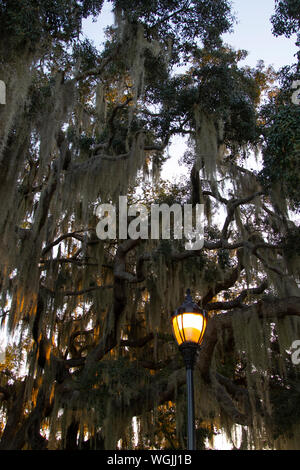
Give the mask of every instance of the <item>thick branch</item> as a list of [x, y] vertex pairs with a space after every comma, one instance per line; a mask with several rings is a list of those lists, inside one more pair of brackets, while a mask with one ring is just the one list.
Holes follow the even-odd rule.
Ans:
[[241, 205], [248, 204], [253, 201], [256, 197], [263, 195], [263, 192], [260, 191], [253, 194], [249, 196], [244, 198], [236, 199], [232, 200], [227, 203], [227, 215], [222, 231], [222, 239], [226, 239], [227, 238], [227, 234], [228, 228], [230, 224], [234, 218], [236, 208], [240, 206]]
[[73, 232], [67, 233], [62, 235], [54, 241], [47, 245], [42, 251], [42, 256], [45, 256], [53, 247], [57, 245], [62, 241], [66, 239], [71, 237], [76, 239], [82, 242], [84, 241], [83, 237], [78, 234], [84, 232], [82, 231], [75, 231]]
[[228, 310], [237, 307], [241, 307], [243, 306], [243, 302], [247, 297], [249, 295], [258, 295], [263, 293], [268, 286], [268, 283], [266, 279], [261, 285], [255, 288], [246, 289], [242, 291], [238, 297], [230, 301], [226, 302], [218, 302], [208, 303], [205, 308], [209, 311], [216, 310]]

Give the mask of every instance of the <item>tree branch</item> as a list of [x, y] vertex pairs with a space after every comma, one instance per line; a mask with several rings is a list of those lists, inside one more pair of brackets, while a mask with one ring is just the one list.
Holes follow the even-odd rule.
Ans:
[[238, 297], [230, 301], [226, 302], [217, 302], [209, 303], [205, 305], [205, 309], [209, 311], [216, 310], [228, 310], [237, 307], [244, 307], [243, 302], [247, 297], [249, 295], [258, 295], [263, 293], [268, 286], [268, 284], [267, 280], [264, 280], [262, 284], [256, 288], [252, 288], [246, 289], [241, 292]]

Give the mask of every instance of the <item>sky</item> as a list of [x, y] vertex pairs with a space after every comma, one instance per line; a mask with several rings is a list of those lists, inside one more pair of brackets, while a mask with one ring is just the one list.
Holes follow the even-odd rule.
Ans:
[[[272, 33], [272, 26], [270, 19], [274, 12], [275, 0], [231, 0], [233, 10], [237, 22], [234, 26], [234, 32], [223, 35], [223, 39], [225, 43], [230, 45], [235, 49], [243, 49], [248, 51], [248, 56], [244, 60], [240, 62], [241, 66], [248, 65], [254, 68], [259, 60], [263, 60], [266, 66], [271, 65], [276, 69], [295, 62], [294, 56], [296, 52], [295, 40], [295, 36], [289, 39], [282, 37], [275, 37]], [[102, 12], [95, 23], [90, 18], [85, 20], [83, 26], [83, 34], [93, 41], [96, 48], [100, 47], [105, 38], [104, 33], [104, 28], [115, 21], [111, 12], [111, 3], [105, 2]], [[174, 180], [180, 178], [184, 169], [178, 166], [178, 160], [183, 154], [186, 148], [182, 137], [175, 137], [172, 142], [169, 149], [169, 154], [171, 157], [164, 165], [161, 176], [164, 179]]]
[[270, 19], [274, 11], [274, 0], [232, 0], [233, 8], [238, 22], [234, 27], [234, 34], [224, 34], [223, 40], [237, 48], [248, 50], [249, 54], [245, 61], [246, 65], [255, 66], [258, 60], [263, 59], [266, 65], [273, 65], [276, 69], [286, 65], [291, 64], [295, 61], [293, 56], [296, 52], [295, 39], [295, 35], [290, 39], [282, 37], [275, 37], [272, 33], [272, 26]]

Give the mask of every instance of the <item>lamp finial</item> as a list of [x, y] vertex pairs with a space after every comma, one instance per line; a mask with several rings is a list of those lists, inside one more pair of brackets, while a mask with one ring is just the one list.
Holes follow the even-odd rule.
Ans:
[[186, 300], [192, 301], [191, 292], [190, 288], [189, 287], [186, 291]]

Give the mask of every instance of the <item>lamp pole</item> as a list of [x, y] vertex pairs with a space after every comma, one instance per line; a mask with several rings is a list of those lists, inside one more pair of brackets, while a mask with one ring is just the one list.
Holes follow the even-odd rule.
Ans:
[[191, 295], [190, 289], [188, 289], [184, 303], [176, 310], [171, 319], [172, 322], [173, 332], [183, 358], [186, 368], [187, 396], [187, 424], [188, 446], [188, 450], [195, 450], [196, 446], [195, 441], [195, 424], [194, 401], [194, 392], [193, 373], [196, 356], [201, 344], [206, 327], [207, 320], [205, 312], [199, 308], [197, 304], [193, 302]]
[[194, 390], [193, 373], [195, 361], [196, 356], [198, 348], [198, 344], [189, 343], [191, 344], [182, 344], [179, 348], [184, 360], [186, 368], [187, 396], [187, 420], [188, 450], [195, 450], [195, 424], [194, 401]]
[[193, 373], [193, 369], [187, 367], [186, 371], [187, 377], [187, 401], [188, 407], [187, 411], [188, 421], [188, 450], [195, 450], [195, 428], [194, 405], [194, 394]]

